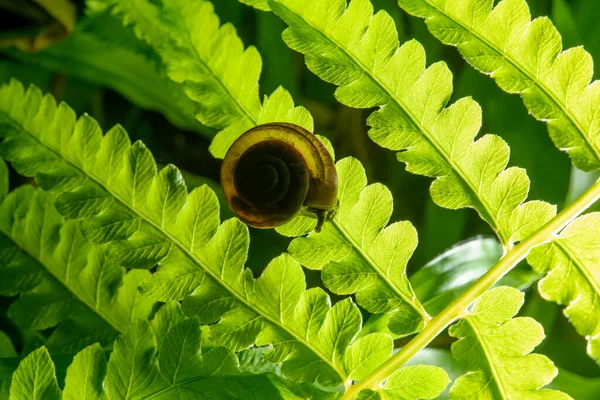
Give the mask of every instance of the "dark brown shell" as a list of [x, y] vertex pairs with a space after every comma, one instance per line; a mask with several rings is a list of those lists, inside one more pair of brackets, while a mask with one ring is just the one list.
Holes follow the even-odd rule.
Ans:
[[337, 202], [337, 176], [333, 159], [327, 149], [317, 137], [302, 127], [287, 123], [270, 123], [257, 126], [245, 132], [230, 147], [221, 165], [221, 183], [226, 199], [236, 215], [248, 225], [259, 228], [272, 228], [283, 224], [303, 210], [315, 210], [319, 213], [326, 213], [335, 209]]

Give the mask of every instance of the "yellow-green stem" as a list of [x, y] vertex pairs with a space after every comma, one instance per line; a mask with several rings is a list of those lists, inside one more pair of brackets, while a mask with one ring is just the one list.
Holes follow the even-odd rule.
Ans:
[[419, 334], [392, 357], [365, 378], [349, 387], [340, 400], [347, 400], [354, 399], [361, 390], [368, 389], [376, 390], [380, 388], [382, 382], [426, 346], [449, 325], [463, 316], [469, 306], [481, 295], [490, 288], [521, 261], [526, 257], [532, 248], [549, 241], [562, 229], [600, 198], [600, 180], [593, 185], [581, 196], [558, 214], [549, 222], [524, 241], [507, 251], [503, 258], [466, 291], [439, 314], [431, 320]]

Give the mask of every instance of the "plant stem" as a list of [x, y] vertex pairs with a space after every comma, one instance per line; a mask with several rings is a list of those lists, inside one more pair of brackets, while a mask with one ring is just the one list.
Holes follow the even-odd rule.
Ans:
[[376, 390], [381, 388], [382, 382], [426, 346], [450, 324], [461, 317], [467, 312], [467, 308], [480, 296], [489, 289], [522, 260], [526, 257], [531, 249], [543, 243], [551, 240], [555, 235], [600, 198], [600, 179], [577, 199], [558, 214], [550, 221], [525, 240], [506, 252], [503, 258], [466, 291], [427, 324], [423, 330], [398, 352], [365, 378], [349, 387], [340, 400], [347, 400], [354, 399], [362, 389]]

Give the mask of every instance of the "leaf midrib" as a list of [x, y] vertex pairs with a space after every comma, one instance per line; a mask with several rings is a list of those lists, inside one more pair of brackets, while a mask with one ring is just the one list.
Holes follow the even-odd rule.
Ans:
[[345, 229], [341, 223], [336, 218], [330, 221], [337, 229], [340, 233], [352, 246], [371, 266], [376, 272], [379, 277], [401, 298], [415, 309], [423, 318], [425, 323], [432, 318], [431, 317], [422, 306], [420, 303], [416, 304], [414, 303], [413, 299], [407, 297], [383, 272], [374, 261], [369, 254], [362, 249]]
[[[197, 51], [191, 36], [191, 32], [188, 25], [186, 21], [186, 17], [181, 15], [181, 10], [177, 9], [178, 14], [182, 21], [184, 21], [186, 37], [188, 40], [193, 53], [204, 68], [222, 88], [230, 99], [231, 99], [239, 110], [241, 110], [242, 114], [251, 121], [254, 126], [258, 125], [258, 121], [246, 107], [234, 96], [219, 76], [214, 73], [212, 68], [205, 62]], [[198, 101], [192, 100], [196, 103]], [[219, 29], [222, 27], [220, 25]], [[246, 50], [244, 48], [244, 53]]]
[[41, 269], [46, 272], [60, 284], [67, 289], [68, 292], [77, 300], [89, 308], [93, 313], [97, 315], [113, 329], [120, 334], [123, 330], [118, 327], [111, 321], [109, 317], [105, 315], [97, 308], [81, 297], [74, 288], [73, 288], [51, 269], [47, 267], [40, 257], [33, 254], [33, 252], [24, 247], [14, 239], [11, 233], [7, 233], [3, 231], [0, 231], [14, 243], [19, 250], [27, 254], [35, 260], [42, 267]]
[[[504, 52], [477, 32], [466, 25], [457, 20], [450, 14], [443, 11], [434, 4], [427, 0], [422, 0], [443, 15], [479, 40], [496, 53], [502, 58], [508, 62], [525, 76], [546, 95], [550, 98], [566, 117], [576, 128], [586, 144], [595, 155], [596, 159], [600, 161], [600, 149], [596, 148], [590, 141], [580, 123], [578, 119], [568, 111], [566, 104], [563, 104], [551, 90], [540, 80], [533, 78], [532, 74], [516, 60], [512, 58], [508, 52]], [[532, 21], [528, 23], [531, 25]]]
[[491, 352], [487, 345], [483, 336], [479, 331], [475, 324], [470, 322], [470, 318], [467, 317], [463, 319], [471, 328], [485, 356], [493, 379], [499, 392], [503, 399], [509, 399], [505, 389], [498, 373], [496, 370], [495, 365], [491, 356]]
[[[195, 264], [203, 271], [208, 274], [234, 297], [238, 301], [251, 310], [257, 310], [256, 314], [260, 316], [289, 334], [317, 355], [324, 361], [337, 373], [341, 380], [344, 380], [345, 374], [338, 368], [323, 354], [319, 351], [309, 342], [304, 340], [300, 335], [284, 326], [281, 322], [274, 319], [257, 306], [251, 304], [243, 297], [237, 294], [236, 291], [218, 277], [211, 269], [206, 267], [191, 253], [187, 249], [181, 242], [173, 237], [170, 233], [163, 229], [136, 209], [127, 204], [119, 195], [103, 185], [100, 179], [95, 176], [92, 171], [88, 171], [83, 169], [69, 159], [53, 148], [40, 141], [37, 137], [31, 134], [19, 124], [16, 124], [22, 131], [26, 133], [42, 146], [47, 149], [66, 162], [71, 166], [90, 178], [91, 181], [107, 192], [115, 199], [149, 225], [169, 240], [176, 246]], [[8, 116], [8, 119], [12, 121], [12, 117]]]
[[483, 197], [479, 197], [474, 185], [467, 179], [464, 171], [459, 168], [434, 138], [427, 134], [428, 131], [418, 122], [416, 117], [412, 114], [407, 106], [393, 94], [393, 91], [375, 77], [374, 73], [348, 51], [333, 38], [330, 37], [293, 10], [276, 0], [279, 5], [298, 17], [320, 35], [339, 49], [373, 81], [378, 86], [383, 90], [386, 94], [406, 115], [417, 130], [421, 133], [423, 138], [430, 143], [435, 150], [443, 157], [451, 168], [469, 188], [474, 195], [475, 199], [483, 206], [484, 210], [481, 210], [490, 221], [495, 231], [504, 245], [508, 246], [510, 243], [509, 239], [504, 232], [500, 229], [500, 225], [496, 218], [491, 211], [491, 207]]
[[596, 297], [600, 297], [600, 283], [595, 280], [591, 275], [589, 270], [585, 267], [585, 263], [580, 260], [576, 252], [573, 252], [571, 248], [566, 244], [562, 238], [557, 238], [559, 239], [553, 241], [552, 243], [557, 246], [560, 250], [573, 264], [577, 266], [577, 270], [585, 277], [585, 279], [592, 289], [594, 290]]
[[198, 376], [190, 378], [174, 383], [173, 383], [166, 387], [160, 389], [143, 397], [143, 399], [151, 399], [161, 395], [169, 391], [181, 386], [185, 386], [192, 383], [213, 378], [218, 378], [221, 376], [215, 375], [209, 375], [207, 376]]
[[[185, 30], [186, 37], [190, 45], [186, 46], [186, 49], [196, 56], [197, 60], [214, 80], [223, 90], [229, 98], [241, 112], [242, 117], [248, 118], [255, 126], [259, 123], [254, 117], [250, 111], [246, 109], [244, 105], [240, 103], [236, 97], [232, 95], [229, 89], [224, 83], [205, 62], [200, 56], [197, 51], [191, 36], [191, 33], [186, 22], [186, 17], [181, 15], [180, 9], [175, 9], [182, 21], [184, 21]], [[139, 26], [139, 21], [144, 21], [148, 20], [145, 16], [138, 13], [136, 8], [132, 6], [124, 9], [124, 2], [120, 2], [122, 15], [121, 20], [125, 16], [129, 16], [133, 15], [137, 16], [136, 20], [134, 23], [137, 27], [143, 31], [146, 30]], [[184, 89], [185, 94], [190, 100], [196, 104], [200, 102], [190, 98]], [[162, 54], [159, 54], [160, 58], [166, 61]], [[152, 39], [145, 39], [148, 41], [152, 42]], [[145, 38], [150, 36], [143, 34]]]

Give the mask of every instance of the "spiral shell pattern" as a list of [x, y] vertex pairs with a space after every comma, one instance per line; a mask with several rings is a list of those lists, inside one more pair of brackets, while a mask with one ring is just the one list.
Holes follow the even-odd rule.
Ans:
[[269, 228], [278, 226], [288, 221], [306, 207], [326, 210], [335, 206], [337, 201], [337, 178], [332, 158], [326, 148], [313, 134], [298, 126], [285, 123], [262, 124], [247, 131], [234, 142], [225, 156], [221, 169], [221, 184], [227, 200], [234, 212], [242, 221], [251, 226], [261, 228]]

